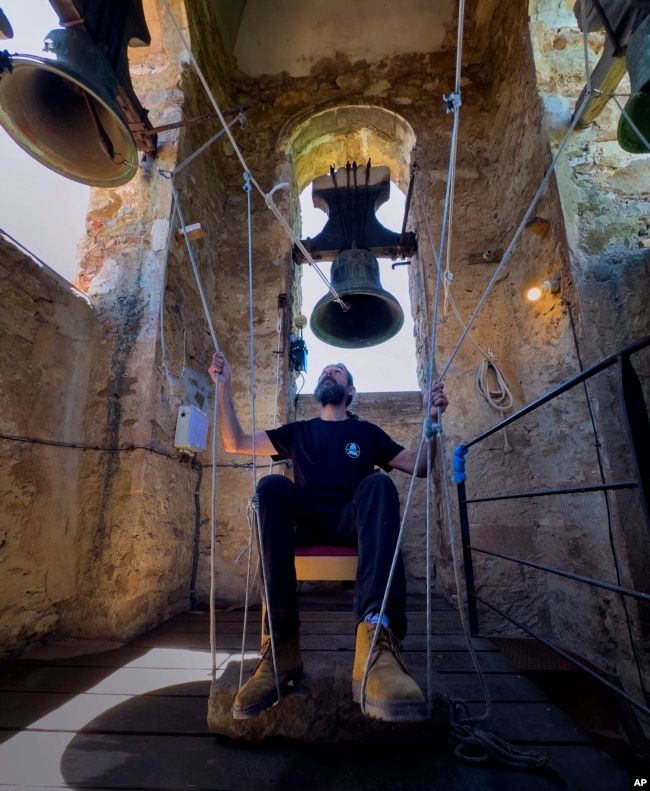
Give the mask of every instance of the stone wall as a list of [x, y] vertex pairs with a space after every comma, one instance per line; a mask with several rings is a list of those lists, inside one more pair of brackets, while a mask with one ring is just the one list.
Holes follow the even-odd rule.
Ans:
[[[585, 367], [650, 332], [647, 296], [650, 285], [650, 242], [648, 238], [648, 217], [650, 213], [650, 155], [630, 155], [617, 144], [617, 128], [620, 111], [613, 98], [587, 128], [578, 125], [557, 161], [557, 180], [565, 224], [568, 267], [563, 288], [576, 324], [576, 349]], [[550, 527], [545, 549], [555, 536], [556, 554], [563, 567], [574, 569], [593, 569], [593, 575], [648, 592], [647, 558], [650, 554], [650, 538], [638, 494], [632, 491], [591, 497], [592, 519], [567, 520], [565, 513], [553, 510], [545, 518], [562, 526], [562, 543], [557, 543], [557, 530]], [[542, 3], [532, 3], [531, 29], [539, 93], [543, 103], [543, 123], [553, 151], [560, 147], [586, 81], [584, 38], [572, 13], [557, 11]], [[600, 662], [634, 689], [639, 681], [632, 654], [630, 628], [643, 645], [650, 635], [650, 614], [628, 598], [626, 612], [621, 597], [610, 597], [579, 589], [563, 590], [555, 583], [553, 595], [555, 602], [553, 626], [559, 635], [573, 633], [575, 645], [588, 644]], [[566, 457], [565, 470], [583, 469], [585, 480], [600, 481], [601, 467], [607, 480], [614, 481], [636, 477], [629, 447], [629, 436], [620, 403], [620, 389], [615, 370], [589, 382], [588, 394], [595, 419], [595, 431], [589, 439], [590, 416], [586, 410], [586, 397], [570, 428], [584, 426], [584, 453]], [[602, 54], [606, 36], [602, 30], [587, 36], [588, 69], [593, 69]], [[648, 404], [650, 400], [648, 381], [650, 357], [647, 351], [633, 357]], [[602, 613], [601, 626], [593, 618], [582, 619], [570, 630], [571, 612], [579, 601], [582, 611]], [[630, 81], [626, 74], [616, 90], [624, 104]]]
[[72, 446], [90, 444], [84, 420], [92, 362], [100, 339], [99, 323], [87, 298], [49, 269], [0, 236], [0, 434], [0, 504], [0, 661], [8, 658], [59, 627], [60, 610], [75, 593], [80, 575], [79, 541], [84, 530], [80, 512], [85, 494], [79, 480], [99, 454]]

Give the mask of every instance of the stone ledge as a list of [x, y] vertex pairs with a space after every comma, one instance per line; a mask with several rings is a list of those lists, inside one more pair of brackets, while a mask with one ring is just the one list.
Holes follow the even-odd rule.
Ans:
[[[279, 703], [257, 717], [246, 720], [234, 720], [231, 714], [232, 705], [238, 689], [240, 662], [230, 662], [211, 688], [208, 709], [208, 726], [211, 732], [242, 741], [255, 742], [273, 736], [280, 736], [312, 744], [332, 744], [340, 741], [369, 742], [400, 739], [425, 740], [433, 747], [447, 745], [449, 718], [448, 701], [436, 674], [432, 682], [432, 702], [430, 719], [422, 723], [388, 723], [365, 716], [352, 698], [351, 681], [353, 657], [350, 653], [315, 651], [303, 653], [305, 672], [302, 680], [285, 694]], [[422, 684], [423, 655], [420, 662], [407, 659], [407, 665], [416, 680]], [[248, 678], [257, 660], [244, 660], [244, 679]]]

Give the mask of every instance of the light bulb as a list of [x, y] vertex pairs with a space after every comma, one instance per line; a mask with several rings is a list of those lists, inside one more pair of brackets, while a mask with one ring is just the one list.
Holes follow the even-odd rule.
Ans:
[[527, 299], [532, 302], [536, 302], [543, 296], [551, 294], [556, 294], [560, 292], [560, 282], [556, 279], [544, 281], [541, 286], [532, 287], [526, 292]]

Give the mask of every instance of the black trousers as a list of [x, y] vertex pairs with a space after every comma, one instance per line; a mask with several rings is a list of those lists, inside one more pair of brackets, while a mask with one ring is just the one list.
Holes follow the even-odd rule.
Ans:
[[[257, 484], [261, 549], [268, 592], [267, 608], [270, 612], [273, 631], [279, 639], [291, 637], [299, 628], [294, 552], [297, 546], [327, 545], [356, 547], [358, 551], [358, 564], [355, 588], [354, 611], [357, 624], [370, 610], [379, 610], [383, 600], [400, 528], [400, 505], [397, 490], [387, 474], [376, 473], [364, 479], [359, 485], [351, 502], [338, 517], [330, 517], [317, 511], [293, 481], [281, 475], [268, 475]], [[392, 631], [401, 640], [405, 634], [407, 625], [405, 610], [406, 583], [401, 553], [397, 562], [386, 609]]]

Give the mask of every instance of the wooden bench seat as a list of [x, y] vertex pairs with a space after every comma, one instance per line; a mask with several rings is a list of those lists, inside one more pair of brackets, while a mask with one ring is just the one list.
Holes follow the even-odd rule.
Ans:
[[[356, 548], [320, 545], [316, 546], [297, 547], [295, 551], [295, 562], [296, 578], [298, 582], [317, 581], [354, 581], [356, 577], [358, 556]], [[264, 623], [266, 611], [266, 603], [262, 601], [262, 644], [264, 641]]]

